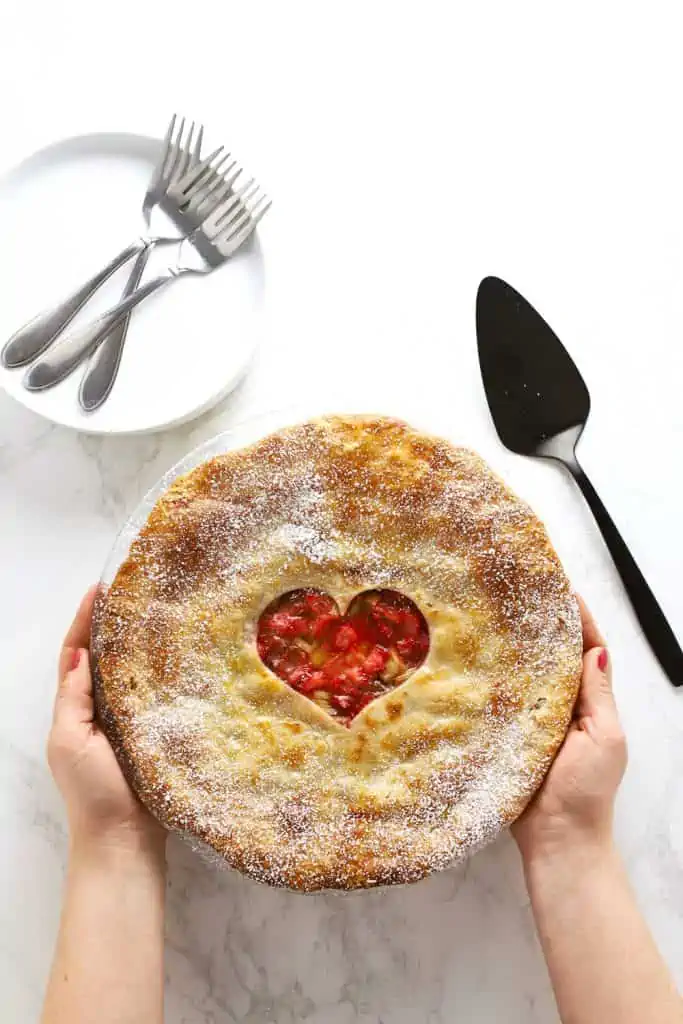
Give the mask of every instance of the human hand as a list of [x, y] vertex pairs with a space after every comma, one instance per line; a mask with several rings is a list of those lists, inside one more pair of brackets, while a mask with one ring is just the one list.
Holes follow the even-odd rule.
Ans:
[[541, 788], [526, 810], [511, 829], [526, 865], [538, 857], [558, 852], [563, 856], [578, 848], [593, 852], [611, 846], [614, 799], [626, 767], [627, 750], [612, 691], [610, 660], [601, 635], [585, 604], [579, 599], [582, 622], [584, 649], [582, 682], [569, 732]]
[[164, 853], [166, 832], [136, 798], [127, 783], [108, 740], [95, 721], [93, 694], [88, 652], [93, 606], [97, 590], [94, 586], [85, 595], [64, 641], [59, 658], [59, 684], [55, 702], [53, 722], [48, 742], [48, 763], [66, 804], [72, 840], [77, 843], [137, 846], [141, 844]]

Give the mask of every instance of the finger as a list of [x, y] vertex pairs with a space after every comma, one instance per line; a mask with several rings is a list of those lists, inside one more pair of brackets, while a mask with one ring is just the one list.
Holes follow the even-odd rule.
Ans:
[[607, 650], [603, 645], [591, 649], [584, 655], [582, 679], [576, 710], [579, 717], [594, 717], [604, 710], [615, 712], [616, 708], [612, 688], [612, 678], [611, 661]]
[[86, 593], [81, 602], [73, 622], [70, 627], [64, 640], [59, 659], [58, 679], [61, 684], [65, 677], [72, 667], [76, 653], [80, 648], [89, 648], [92, 615], [94, 602], [97, 591], [97, 586], [93, 586]]
[[583, 647], [584, 653], [595, 647], [604, 647], [605, 641], [589, 609], [581, 596], [577, 594], [576, 596], [580, 611], [583, 635]]
[[94, 709], [93, 694], [88, 651], [84, 648], [78, 648], [74, 656], [72, 665], [60, 684], [54, 706], [54, 723], [63, 726], [81, 725], [85, 723], [92, 724], [94, 717]]

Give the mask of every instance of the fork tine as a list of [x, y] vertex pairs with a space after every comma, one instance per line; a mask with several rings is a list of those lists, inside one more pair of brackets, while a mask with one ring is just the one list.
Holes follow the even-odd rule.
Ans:
[[191, 168], [180, 180], [176, 182], [176, 191], [186, 196], [193, 194], [196, 188], [200, 187], [198, 183], [200, 178], [204, 180], [207, 170], [209, 179], [213, 171], [210, 166], [213, 160], [224, 151], [224, 147], [220, 146], [216, 150], [197, 165]]
[[246, 192], [242, 198], [245, 207], [248, 202], [252, 200], [255, 194], [257, 194], [260, 190], [260, 186], [255, 185]]
[[230, 218], [230, 222], [222, 227], [217, 236], [217, 241], [226, 242], [236, 235], [249, 220], [249, 211], [242, 209], [237, 211], [236, 219]]
[[185, 131], [186, 118], [183, 116], [181, 119], [180, 127], [177, 134], [177, 140], [174, 147], [173, 158], [168, 176], [169, 181], [174, 181], [177, 177], [177, 170], [181, 163], [183, 156], [183, 139]]
[[182, 139], [182, 134], [184, 119], [175, 114], [175, 126], [174, 133], [164, 171], [164, 179], [167, 185], [172, 180], [174, 167], [178, 157], [178, 149]]
[[221, 178], [224, 172], [225, 165], [231, 158], [231, 154], [227, 153], [213, 166], [206, 169], [200, 180], [194, 184], [196, 188], [202, 188], [216, 178]]
[[238, 202], [243, 200], [248, 191], [255, 185], [255, 179], [250, 177], [234, 194], [235, 198]]
[[228, 255], [234, 253], [254, 231], [258, 223], [272, 205], [272, 201], [263, 196], [250, 215], [246, 215], [235, 225], [231, 225], [229, 229], [219, 235], [215, 242], [225, 252], [225, 248], [229, 247]]
[[264, 194], [259, 198], [250, 211], [250, 220], [254, 228], [270, 207], [271, 205], [271, 200]]
[[195, 127], [194, 121], [191, 121], [188, 132], [180, 148], [179, 160], [174, 170], [174, 177], [177, 179], [181, 178], [186, 172], [190, 157], [190, 149], [193, 142], [194, 129]]
[[239, 197], [236, 193], [226, 199], [211, 203], [214, 214], [212, 221], [214, 229], [224, 220], [225, 215], [239, 203]]
[[231, 199], [220, 212], [220, 216], [216, 217], [216, 227], [221, 230], [228, 222], [233, 220], [237, 211], [241, 208], [245, 208], [243, 204], [255, 194], [259, 190], [259, 186], [255, 184], [254, 179], [250, 179], [241, 189], [237, 191]]
[[232, 187], [242, 172], [242, 168], [235, 161], [226, 171], [224, 177], [226, 184]]
[[208, 167], [194, 184], [193, 191], [204, 188], [210, 182], [217, 177], [221, 177], [223, 173], [223, 168], [227, 161], [231, 159], [231, 154], [227, 153], [213, 166]]
[[220, 191], [220, 202], [222, 202], [231, 195], [235, 182], [242, 172], [241, 168], [237, 166], [234, 172], [225, 177], [224, 184]]
[[199, 127], [192, 156], [192, 164], [193, 166], [199, 163], [201, 158], [201, 148], [203, 143], [204, 127], [202, 123], [199, 123]]
[[156, 167], [155, 180], [159, 182], [166, 179], [167, 167], [173, 147], [173, 138], [178, 115], [174, 113], [169, 123], [162, 145], [162, 150]]
[[242, 168], [235, 162], [229, 166], [223, 176], [223, 183], [219, 190], [218, 200], [220, 202], [228, 196], [232, 189], [235, 182], [242, 172]]
[[[181, 196], [183, 208], [189, 210], [196, 210], [206, 202], [217, 187], [221, 186], [223, 179], [222, 175], [218, 173], [218, 169], [225, 161], [221, 161], [215, 168], [208, 168], [201, 176], [191, 187], [184, 190]], [[216, 204], [212, 202], [212, 210]]]
[[219, 230], [223, 230], [229, 225], [235, 226], [235, 221], [239, 219], [245, 214], [249, 217], [252, 209], [246, 205], [259, 191], [259, 187], [255, 186], [239, 200], [237, 207], [232, 210], [227, 216], [222, 218], [218, 226]]
[[255, 207], [251, 214], [247, 228], [243, 231], [242, 235], [237, 242], [237, 247], [243, 243], [256, 228], [257, 225], [270, 208], [273, 202], [265, 196], [263, 196], [259, 206]]
[[227, 222], [226, 218], [229, 213], [234, 210], [239, 203], [239, 197], [235, 194], [222, 202], [219, 200], [217, 204], [212, 204], [213, 217], [212, 218], [211, 226], [214, 233], [222, 229], [223, 225]]
[[212, 204], [211, 208], [216, 209], [217, 205], [221, 203], [228, 194], [234, 182], [241, 172], [239, 167], [232, 174], [228, 173], [237, 166], [237, 162], [233, 161], [226, 170], [227, 178], [225, 174], [216, 176], [214, 181], [209, 184], [208, 190], [203, 190], [194, 195], [190, 203], [191, 208], [199, 208], [210, 200]]
[[193, 197], [199, 192], [214, 178], [215, 170], [212, 166], [203, 170], [200, 175], [186, 185], [183, 191], [186, 197]]
[[214, 219], [214, 226], [216, 230], [223, 230], [224, 226], [234, 219], [237, 214], [244, 208], [241, 202], [243, 191], [241, 190], [235, 193], [216, 211], [216, 215]]
[[[240, 203], [239, 208], [230, 215], [227, 221], [222, 222], [220, 234], [224, 237], [229, 237], [234, 234], [251, 218], [255, 215], [261, 203], [265, 200], [266, 196], [261, 196], [257, 201], [252, 208], [247, 207], [244, 203]], [[255, 186], [251, 191], [250, 198], [254, 193], [259, 191], [259, 187]]]
[[196, 126], [193, 119], [190, 127], [186, 142], [182, 150], [181, 160], [178, 168], [176, 172], [176, 177], [180, 178], [181, 176], [185, 175], [190, 165], [194, 140]]
[[254, 229], [258, 223], [269, 209], [272, 205], [272, 201], [265, 194], [259, 202], [259, 203], [266, 202], [259, 208], [259, 204], [256, 205], [252, 211], [251, 218]]
[[219, 231], [219, 225], [223, 221], [226, 210], [232, 209], [239, 201], [237, 195], [231, 195], [227, 200], [223, 197], [228, 183], [224, 182], [217, 191], [200, 199], [194, 208], [201, 209], [201, 227], [209, 237], [215, 237]]
[[219, 225], [223, 222], [226, 211], [232, 209], [239, 201], [237, 195], [231, 195], [228, 199], [221, 200], [214, 195], [207, 204], [201, 203], [200, 206], [207, 206], [202, 212], [201, 230], [210, 238], [214, 238], [219, 232]]

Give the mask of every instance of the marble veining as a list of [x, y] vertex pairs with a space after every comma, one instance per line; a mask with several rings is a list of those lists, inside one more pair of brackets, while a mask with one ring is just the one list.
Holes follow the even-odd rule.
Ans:
[[[56, 5], [15, 4], [2, 29], [3, 132], [0, 137], [0, 172], [51, 139], [94, 130], [160, 131], [173, 107], [204, 118], [252, 167], [275, 201], [263, 228], [269, 331], [246, 381], [220, 408], [192, 424], [143, 438], [80, 436], [52, 426], [0, 394], [0, 644], [2, 654], [0, 759], [0, 1018], [9, 1024], [37, 1021], [57, 926], [68, 840], [62, 808], [45, 763], [58, 646], [83, 590], [98, 578], [117, 532], [147, 489], [185, 452], [232, 423], [292, 404], [311, 411], [392, 413], [478, 450], [544, 520], [575, 587], [585, 595], [609, 641], [615, 669], [615, 691], [630, 744], [630, 766], [617, 803], [617, 836], [641, 905], [677, 981], [683, 988], [683, 694], [668, 686], [643, 640], [601, 538], [573, 483], [559, 469], [504, 452], [489, 422], [476, 361], [473, 299], [484, 274], [504, 275], [546, 315], [586, 376], [593, 407], [581, 457], [677, 630], [683, 636], [680, 452], [683, 448], [680, 274], [683, 237], [680, 116], [683, 82], [676, 4], [663, 4], [646, 20], [637, 5], [574, 4], [570, 19], [555, 5], [519, 4], [414, 5], [272, 3], [214, 4], [215, 36], [253, 41], [212, 65], [201, 48], [188, 52], [183, 75], [168, 76], [165, 61], [177, 48], [177, 22], [160, 16], [158, 5], [121, 0], [103, 32], [83, 0]], [[208, 865], [181, 841], [170, 841], [166, 967], [168, 1024], [356, 1024], [552, 1024], [557, 1018], [513, 842], [505, 835], [466, 864], [407, 888], [349, 895], [300, 896], [272, 890]], [[144, 80], [121, 69], [146, 68]]]
[[[537, 943], [514, 843], [506, 835], [468, 862], [413, 886], [367, 893], [302, 896], [263, 887], [209, 863], [175, 837], [169, 844], [167, 963], [168, 1020], [174, 1024], [212, 1024], [256, 1021], [396, 1024], [461, 1020], [546, 1023], [555, 1019], [554, 1003]], [[7, 881], [7, 896], [0, 906], [0, 969], [17, 1021], [36, 1017], [56, 927], [67, 842], [63, 811], [42, 756], [53, 691], [54, 654], [81, 590], [98, 575], [116, 532], [147, 488], [181, 453], [247, 414], [255, 391], [268, 383], [256, 367], [252, 380], [219, 410], [195, 424], [159, 437], [101, 439], [79, 436], [46, 425], [0, 396], [0, 415], [5, 439], [0, 454], [2, 553], [6, 586], [3, 598], [6, 709], [0, 722], [0, 870]], [[681, 714], [676, 697], [651, 668], [646, 701], [627, 690], [624, 714], [640, 727], [632, 742], [631, 768], [620, 800], [619, 837], [646, 912], [669, 959], [683, 981], [680, 959], [675, 963], [682, 933], [681, 862], [683, 851]], [[642, 667], [650, 657], [636, 636], [615, 654], [620, 672], [631, 648]], [[584, 537], [582, 559], [592, 569], [603, 562], [597, 540]], [[584, 532], [585, 524], [567, 514], [566, 530]], [[612, 576], [603, 586], [618, 597], [618, 582]]]

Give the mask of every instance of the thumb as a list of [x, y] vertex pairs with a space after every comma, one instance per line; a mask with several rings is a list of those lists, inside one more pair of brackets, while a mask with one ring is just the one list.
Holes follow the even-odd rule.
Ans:
[[579, 717], [594, 717], [601, 711], [615, 711], [615, 703], [612, 688], [612, 676], [611, 661], [606, 646], [597, 646], [587, 651], [584, 656], [582, 678], [576, 711]]
[[83, 648], [76, 648], [73, 653], [70, 667], [59, 685], [54, 708], [54, 723], [62, 725], [79, 725], [85, 723], [92, 723], [94, 716], [94, 709], [88, 651]]

